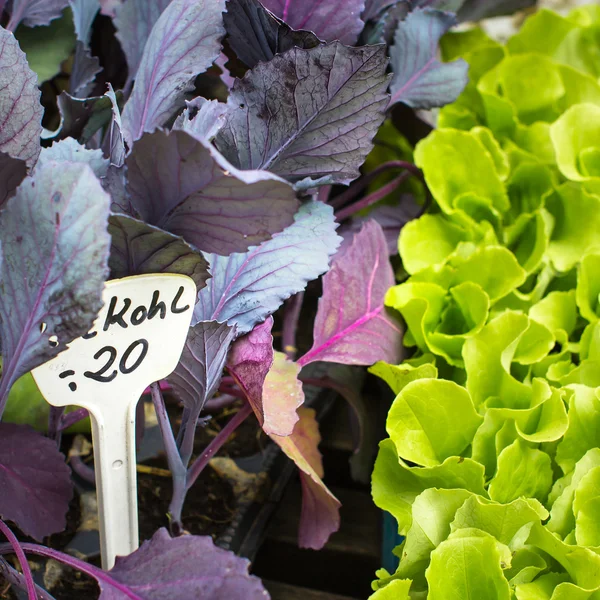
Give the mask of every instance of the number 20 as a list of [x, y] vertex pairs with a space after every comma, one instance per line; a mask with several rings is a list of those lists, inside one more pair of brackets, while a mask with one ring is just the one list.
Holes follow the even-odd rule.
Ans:
[[[125, 351], [119, 363], [119, 370], [124, 374], [130, 374], [138, 368], [146, 357], [150, 345], [146, 339], [141, 339], [132, 343]], [[109, 383], [117, 377], [118, 372], [115, 368], [108, 376], [106, 374], [117, 359], [117, 350], [111, 346], [104, 346], [94, 356], [95, 361], [105, 354], [109, 355], [107, 361], [102, 368], [96, 371], [88, 371], [84, 372], [84, 376], [90, 379], [103, 383]], [[129, 366], [127, 365], [131, 355], [138, 346], [141, 346], [141, 350], [137, 359]]]

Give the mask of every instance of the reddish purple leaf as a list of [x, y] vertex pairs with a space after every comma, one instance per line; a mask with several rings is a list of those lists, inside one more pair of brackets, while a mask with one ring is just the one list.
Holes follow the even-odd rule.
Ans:
[[4, 29], [0, 28], [0, 104], [0, 151], [13, 157], [25, 161], [30, 169], [35, 163], [40, 151], [40, 136], [42, 132], [41, 122], [43, 111], [40, 101], [40, 92], [37, 86], [37, 76], [29, 67], [25, 55], [20, 48], [12, 33]]
[[107, 573], [115, 583], [105, 578], [99, 579], [101, 591], [100, 600], [121, 600], [134, 597], [143, 600], [190, 600], [195, 599], [218, 600], [268, 600], [269, 596], [259, 579], [249, 574], [250, 562], [214, 545], [211, 537], [189, 535], [171, 538], [165, 528], [160, 528], [149, 541], [145, 541], [137, 551], [126, 557], [118, 557], [115, 566]]
[[358, 37], [364, 26], [361, 16], [365, 6], [365, 0], [262, 0], [263, 5], [294, 29], [313, 31], [321, 40], [332, 41], [338, 40], [347, 45], [352, 45], [357, 41]]
[[207, 100], [202, 97], [197, 97], [190, 101], [186, 101], [186, 108], [183, 112], [176, 120], [172, 129], [179, 129], [187, 132], [195, 138], [210, 141], [214, 138], [226, 122], [227, 105], [216, 100]]
[[66, 464], [63, 456], [58, 450], [55, 442], [38, 434], [31, 427], [7, 423], [0, 423], [0, 501], [0, 517], [15, 522], [23, 532], [38, 540], [48, 535], [62, 531], [66, 525], [66, 514], [73, 491], [69, 468]]
[[236, 380], [246, 395], [265, 433], [286, 436], [291, 435], [298, 420], [297, 409], [305, 400], [302, 385], [298, 378], [300, 367], [280, 352], [273, 352], [273, 339], [271, 333], [273, 320], [270, 316], [264, 323], [255, 327], [253, 331], [237, 340], [232, 347], [227, 366], [229, 371]]
[[133, 150], [127, 161], [131, 203], [144, 221], [180, 236], [203, 251], [225, 255], [246, 250], [251, 246], [262, 242], [292, 223], [298, 204], [294, 191], [288, 183], [265, 171], [239, 171], [229, 164], [210, 143], [193, 137], [187, 132], [178, 130], [167, 133], [159, 131], [146, 135], [134, 145]]
[[323, 279], [323, 294], [320, 300], [314, 327], [314, 341], [312, 349], [297, 362], [302, 366], [317, 361], [324, 361], [357, 365], [370, 365], [381, 359], [396, 365], [401, 358], [401, 329], [386, 312], [384, 305], [384, 297], [387, 291], [395, 282], [393, 270], [389, 260], [387, 243], [381, 227], [377, 222], [371, 220], [365, 223], [349, 248], [333, 262], [333, 266]]
[[322, 459], [318, 447], [320, 436], [314, 410], [302, 407], [298, 411], [299, 420], [296, 424], [293, 434], [287, 437], [271, 436], [289, 458], [293, 460], [301, 472], [302, 494], [302, 507], [299, 530], [299, 546], [303, 548], [321, 549], [329, 539], [330, 535], [339, 529], [340, 520], [339, 513], [340, 503], [322, 482], [323, 472]]

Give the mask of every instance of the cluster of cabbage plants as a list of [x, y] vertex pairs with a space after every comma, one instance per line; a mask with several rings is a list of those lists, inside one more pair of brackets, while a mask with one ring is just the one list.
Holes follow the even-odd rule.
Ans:
[[401, 558], [396, 574], [379, 571], [372, 598], [451, 600], [478, 599], [563, 600], [600, 599], [600, 6], [580, 7], [564, 17], [546, 10], [536, 12], [504, 46], [488, 38], [480, 29], [451, 33], [441, 41], [445, 59], [463, 57], [469, 64], [469, 83], [456, 101], [440, 110], [437, 129], [416, 146], [414, 155], [435, 201], [432, 211], [405, 226], [399, 238], [400, 253], [408, 278], [388, 291], [385, 303], [402, 314], [408, 328], [403, 342], [415, 352], [399, 366], [380, 362], [371, 369], [398, 394], [386, 420], [389, 439], [382, 441], [371, 483], [375, 503], [395, 516], [403, 542], [394, 552]]

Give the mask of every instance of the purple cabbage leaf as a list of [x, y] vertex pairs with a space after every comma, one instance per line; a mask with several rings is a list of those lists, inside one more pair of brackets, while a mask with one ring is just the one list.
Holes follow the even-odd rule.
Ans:
[[146, 223], [125, 215], [114, 214], [109, 217], [108, 231], [111, 236], [112, 242], [109, 264], [112, 279], [136, 275], [158, 273], [172, 273], [185, 275], [193, 279], [199, 289], [205, 286], [209, 277], [208, 264], [200, 252], [194, 249], [181, 238]]
[[132, 82], [135, 78], [140, 64], [146, 43], [155, 24], [172, 0], [128, 0], [122, 4], [118, 5], [115, 10], [114, 24], [116, 28], [116, 36], [120, 43], [127, 60], [128, 70], [128, 82]]
[[371, 365], [381, 359], [397, 365], [401, 357], [401, 332], [399, 326], [386, 312], [384, 298], [387, 291], [394, 283], [394, 274], [388, 255], [388, 246], [381, 225], [370, 219], [354, 237], [352, 244], [334, 259], [332, 267], [323, 279], [323, 294], [320, 300], [314, 326], [313, 347], [297, 361], [302, 367], [318, 360], [351, 365]]
[[226, 122], [226, 116], [228, 109], [228, 105], [215, 100], [207, 100], [201, 97], [198, 97], [190, 101], [186, 101], [186, 107], [183, 112], [175, 121], [173, 128], [186, 131], [195, 138], [207, 141], [212, 141]]
[[84, 99], [91, 91], [95, 78], [102, 70], [99, 59], [91, 54], [90, 44], [93, 22], [100, 9], [99, 0], [68, 0], [72, 11], [77, 40], [76, 47], [69, 84], [70, 91], [73, 96]]
[[111, 101], [112, 111], [112, 116], [109, 128], [105, 140], [106, 146], [106, 153], [109, 157], [111, 165], [118, 167], [123, 166], [126, 156], [126, 151], [125, 142], [122, 129], [122, 123], [120, 110], [117, 97], [113, 89], [111, 84], [108, 84], [108, 89], [105, 95]]
[[339, 511], [341, 504], [325, 485], [322, 480], [324, 474], [321, 455], [318, 449], [320, 441], [320, 436], [314, 410], [300, 406], [298, 410], [299, 420], [294, 427], [294, 431], [291, 436], [283, 437], [271, 435], [272, 439], [280, 446], [283, 451], [299, 468], [302, 487], [302, 507], [299, 527], [298, 542], [300, 547], [318, 550], [324, 546], [331, 534], [339, 529], [340, 521]]
[[229, 44], [239, 59], [252, 69], [260, 62], [268, 62], [275, 56], [295, 47], [304, 48], [313, 48], [322, 43], [315, 34], [309, 31], [296, 31], [279, 19], [264, 7], [259, 0], [228, 0], [227, 11], [224, 15], [224, 22], [228, 37]]
[[304, 289], [309, 282], [328, 270], [330, 257], [335, 253], [342, 239], [336, 233], [337, 224], [334, 219], [332, 207], [317, 201], [312, 201], [303, 205], [295, 216], [295, 222], [280, 233], [274, 235], [272, 239], [242, 254], [232, 254], [226, 258], [215, 254], [206, 256], [210, 266], [211, 278], [204, 289], [200, 291], [194, 313], [194, 322], [214, 320], [236, 326], [238, 336], [247, 333], [277, 310], [287, 298]]
[[285, 354], [273, 351], [273, 338], [271, 334], [273, 320], [270, 316], [264, 323], [256, 326], [251, 332], [235, 341], [232, 347], [227, 363], [227, 368], [243, 391], [251, 405], [265, 433], [286, 436], [291, 435], [298, 420], [297, 409], [305, 400], [302, 385], [298, 378], [300, 367], [287, 358]]
[[303, 182], [297, 187], [313, 187], [315, 180], [321, 184], [350, 182], [359, 175], [359, 169], [372, 147], [372, 139], [382, 122], [389, 97], [384, 93], [389, 81], [385, 73], [387, 62], [384, 46], [348, 47], [335, 42], [307, 50], [296, 48], [275, 57], [268, 63], [260, 63], [235, 84], [228, 101], [230, 108], [225, 126], [215, 139], [215, 144], [231, 163], [240, 169], [267, 169], [292, 182]]
[[73, 14], [73, 19], [77, 40], [82, 43], [85, 47], [89, 47], [91, 36], [93, 23], [100, 9], [100, 5], [99, 0], [68, 0]]
[[328, 41], [338, 40], [345, 44], [351, 45], [355, 43], [364, 26], [361, 16], [365, 6], [365, 0], [264, 0], [263, 3], [265, 7], [279, 17], [291, 27], [297, 30], [308, 30], [313, 32], [321, 39]]
[[30, 169], [35, 163], [40, 151], [40, 143], [39, 139], [42, 132], [42, 127], [41, 123], [43, 111], [40, 101], [40, 92], [37, 86], [37, 76], [29, 67], [25, 55], [20, 48], [17, 41], [11, 32], [0, 28], [0, 88], [2, 92], [0, 96], [0, 151], [14, 158], [24, 160]]
[[15, 31], [20, 22], [29, 27], [48, 25], [53, 20], [61, 17], [63, 10], [69, 5], [69, 0], [12, 0], [9, 6], [10, 19], [7, 28], [10, 31]]
[[27, 165], [25, 161], [12, 157], [0, 151], [0, 209], [8, 199], [14, 195], [16, 189], [27, 175]]
[[429, 9], [416, 9], [398, 24], [394, 37], [394, 44], [390, 49], [391, 66], [394, 74], [391, 85], [391, 104], [401, 102], [413, 108], [427, 109], [441, 106], [453, 102], [463, 90], [468, 80], [468, 65], [462, 58], [448, 63], [441, 63], [437, 58], [439, 38], [457, 21], [453, 14]]
[[157, 132], [146, 135], [134, 144], [133, 150], [126, 162], [129, 182], [128, 187], [132, 205], [143, 220], [182, 237], [201, 250], [227, 255], [233, 252], [243, 252], [251, 246], [270, 238], [273, 233], [281, 230], [292, 222], [298, 205], [294, 190], [287, 182], [265, 171], [241, 171], [228, 164], [209, 143], [193, 137], [185, 131]]
[[48, 162], [64, 162], [88, 164], [96, 176], [100, 179], [106, 176], [109, 165], [108, 159], [104, 158], [102, 151], [98, 149], [94, 150], [86, 148], [71, 137], [54, 143], [50, 146], [42, 149], [35, 169], [43, 168]]
[[58, 450], [54, 441], [40, 435], [28, 426], [6, 423], [0, 423], [0, 499], [0, 517], [15, 522], [23, 532], [40, 541], [44, 537], [64, 530], [66, 523], [66, 515], [73, 492], [69, 468], [66, 464], [63, 456]]
[[206, 401], [211, 398], [218, 388], [229, 349], [235, 335], [235, 327], [231, 327], [224, 323], [218, 323], [214, 321], [199, 322], [190, 328], [180, 361], [175, 370], [167, 379], [186, 409], [193, 415], [188, 426], [194, 426]]
[[222, 21], [225, 0], [172, 0], [154, 25], [146, 43], [138, 69], [132, 94], [123, 111], [123, 123], [125, 138], [130, 142], [137, 140], [146, 132], [150, 132], [166, 123], [183, 104], [185, 92], [192, 90], [195, 77], [206, 70], [219, 55], [221, 48], [220, 41], [225, 32]]
[[0, 338], [2, 343], [3, 369], [0, 385], [0, 417], [13, 383], [22, 375], [62, 352], [71, 341], [88, 332], [102, 305], [102, 294], [107, 274], [110, 237], [106, 230], [110, 199], [88, 165], [82, 164], [47, 162], [24, 181], [0, 214], [0, 235], [3, 258], [0, 274], [2, 301], [0, 305]]

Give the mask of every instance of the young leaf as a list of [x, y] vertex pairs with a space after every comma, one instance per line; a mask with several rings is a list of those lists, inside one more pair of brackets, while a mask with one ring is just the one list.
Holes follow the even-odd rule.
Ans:
[[252, 68], [260, 62], [268, 62], [276, 55], [296, 47], [308, 49], [315, 47], [321, 43], [315, 34], [310, 31], [296, 31], [265, 9], [259, 0], [228, 0], [227, 11], [224, 15], [224, 23], [228, 36], [229, 43], [236, 54], [248, 67]]
[[107, 153], [110, 159], [110, 164], [119, 167], [123, 166], [126, 156], [126, 151], [120, 110], [117, 98], [110, 82], [105, 97], [108, 97], [112, 106], [112, 117], [110, 127], [106, 137], [105, 144], [108, 144]]
[[394, 37], [394, 44], [390, 50], [390, 58], [394, 75], [391, 86], [392, 97], [391, 104], [402, 102], [413, 108], [428, 108], [439, 107], [454, 101], [459, 95], [467, 84], [468, 65], [464, 60], [460, 59], [444, 64], [437, 59], [439, 38], [456, 22], [453, 14], [425, 9], [416, 9], [409, 14], [404, 21], [400, 22]]
[[68, 0], [73, 14], [73, 20], [78, 41], [82, 43], [86, 49], [89, 45], [92, 31], [92, 26], [96, 16], [100, 9], [100, 5], [99, 0]]
[[[256, 326], [250, 332], [236, 340], [231, 349], [227, 362], [227, 368], [242, 390], [253, 409], [261, 425], [265, 423], [265, 413], [263, 405], [263, 390], [266, 377], [273, 364], [274, 359], [273, 340], [271, 332], [273, 325], [273, 317], [268, 317], [263, 323]], [[284, 433], [279, 435], [289, 435], [291, 431]]]
[[96, 176], [100, 179], [106, 176], [109, 165], [109, 161], [105, 159], [101, 150], [91, 150], [80, 144], [72, 138], [68, 138], [54, 143], [50, 146], [42, 149], [35, 169], [43, 168], [49, 162], [64, 162], [88, 164]]
[[16, 523], [23, 532], [38, 540], [48, 535], [62, 531], [66, 525], [66, 515], [73, 491], [69, 468], [66, 464], [63, 456], [57, 449], [55, 442], [37, 433], [31, 427], [9, 423], [0, 423], [0, 488], [4, 491], [0, 496], [0, 516]]
[[295, 48], [275, 57], [269, 63], [260, 63], [241, 80], [236, 82], [228, 100], [230, 107], [227, 123], [215, 140], [216, 145], [231, 163], [242, 169], [267, 169], [291, 181], [298, 182], [307, 178], [324, 183], [348, 183], [359, 175], [358, 170], [372, 147], [372, 139], [383, 120], [387, 99], [385, 92], [387, 60], [383, 46], [347, 47], [337, 42], [307, 50]]
[[0, 415], [11, 386], [22, 375], [57, 355], [74, 339], [88, 332], [102, 305], [102, 294], [106, 277], [110, 238], [106, 230], [110, 200], [88, 165], [49, 162], [24, 181], [0, 215], [0, 234], [4, 258], [0, 273], [0, 285], [3, 291], [3, 300], [0, 305], [1, 337], [4, 363], [0, 391]]
[[322, 482], [323, 471], [321, 455], [318, 450], [320, 437], [314, 409], [300, 408], [298, 412], [299, 420], [294, 427], [294, 431], [291, 436], [285, 437], [271, 435], [272, 439], [277, 443], [288, 457], [292, 459], [301, 472], [302, 494], [302, 509], [299, 530], [299, 544], [300, 548], [322, 549], [332, 533], [338, 530], [340, 522], [339, 511], [341, 504]]
[[262, 242], [291, 223], [298, 204], [293, 190], [290, 185], [272, 174], [262, 171], [240, 171], [228, 164], [208, 142], [196, 139], [185, 131], [157, 132], [145, 135], [135, 145], [126, 162], [129, 182], [128, 186], [132, 204], [144, 221], [181, 236], [188, 242], [205, 251], [225, 255], [245, 251], [248, 247]]
[[69, 4], [68, 0], [12, 0], [10, 7], [10, 20], [7, 26], [8, 31], [15, 31], [20, 22], [29, 27], [33, 27], [43, 25], [48, 25], [51, 21], [60, 17], [64, 9]]
[[69, 91], [75, 97], [85, 99], [91, 91], [96, 77], [102, 70], [99, 60], [97, 57], [91, 55], [91, 51], [78, 41], [76, 44], [75, 56], [73, 62], [73, 66], [69, 82]]
[[215, 100], [207, 100], [201, 97], [198, 97], [191, 101], [186, 101], [186, 108], [183, 112], [176, 120], [172, 129], [179, 129], [187, 132], [195, 138], [207, 141], [212, 141], [219, 131], [225, 125], [228, 106]]
[[315, 361], [325, 361], [359, 365], [370, 365], [380, 360], [396, 364], [401, 360], [401, 330], [386, 313], [383, 303], [386, 291], [394, 282], [394, 274], [389, 261], [387, 243], [380, 225], [373, 221], [368, 221], [354, 238], [352, 245], [334, 261], [331, 269], [323, 279], [323, 295], [320, 300], [314, 327], [314, 346], [297, 362], [303, 366]]
[[[248, 560], [215, 546], [210, 536], [197, 536], [189, 535], [171, 538], [165, 528], [161, 528], [134, 553], [126, 557], [117, 557], [116, 564], [108, 573], [110, 578], [98, 578], [101, 591], [100, 600], [121, 600], [124, 596], [144, 600], [189, 600], [193, 598], [206, 598], [212, 600], [230, 600], [234, 599], [255, 600], [268, 600], [268, 595], [259, 579], [248, 574], [250, 564]], [[118, 585], [111, 584], [110, 579], [114, 580]]]
[[0, 88], [2, 92], [0, 96], [0, 151], [14, 158], [24, 160], [30, 169], [35, 163], [40, 151], [40, 144], [39, 139], [42, 132], [41, 122], [43, 111], [40, 101], [40, 92], [37, 86], [37, 76], [29, 67], [25, 55], [21, 50], [15, 38], [10, 32], [0, 28]]
[[207, 262], [201, 253], [191, 247], [181, 238], [128, 216], [116, 214], [110, 216], [108, 229], [112, 242], [109, 264], [112, 278], [119, 278], [128, 276], [155, 273], [174, 273], [188, 276], [193, 279], [199, 289], [204, 287], [209, 276]]
[[[226, 324], [211, 321], [201, 322], [190, 328], [180, 361], [175, 370], [167, 379], [186, 408], [199, 415], [206, 401], [212, 397], [219, 385], [229, 348], [235, 336], [235, 327], [231, 327]], [[190, 426], [195, 426], [193, 421]]]
[[126, 138], [130, 143], [142, 137], [144, 132], [151, 132], [162, 125], [173, 115], [183, 102], [184, 93], [192, 89], [194, 78], [210, 66], [220, 53], [220, 39], [225, 34], [222, 21], [225, 0], [173, 0], [161, 15], [151, 31], [145, 46], [138, 70], [133, 92], [123, 112], [123, 124]]
[[365, 25], [360, 16], [365, 6], [365, 0], [329, 0], [325, 2], [318, 0], [263, 0], [264, 6], [279, 17], [294, 29], [305, 29], [313, 32], [321, 39], [328, 41], [338, 40], [345, 44], [350, 45], [354, 44]]
[[0, 208], [11, 197], [13, 196], [16, 189], [24, 179], [27, 173], [27, 166], [26, 162], [20, 159], [14, 158], [0, 151]]
[[116, 36], [120, 43], [127, 60], [128, 70], [128, 81], [131, 82], [135, 79], [146, 44], [153, 27], [172, 0], [128, 0], [122, 4], [117, 6], [115, 10], [116, 15], [113, 20], [116, 28]]
[[228, 257], [222, 257], [215, 254], [207, 256], [212, 277], [204, 290], [200, 291], [194, 313], [194, 321], [213, 320], [236, 325], [238, 336], [251, 331], [257, 323], [263, 322], [266, 317], [274, 313], [285, 300], [306, 287], [307, 283], [327, 271], [330, 257], [337, 249], [341, 240], [335, 232], [337, 225], [334, 220], [332, 207], [317, 201], [313, 201], [303, 205], [295, 216], [295, 223], [259, 246], [251, 249], [246, 254], [233, 254]]

